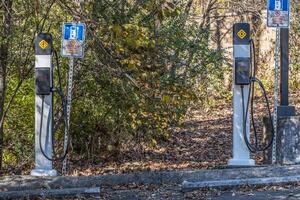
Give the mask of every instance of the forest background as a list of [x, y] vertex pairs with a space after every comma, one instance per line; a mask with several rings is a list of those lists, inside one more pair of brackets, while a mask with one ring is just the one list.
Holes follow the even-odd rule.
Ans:
[[[87, 27], [85, 58], [76, 60], [71, 119], [71, 132], [70, 161], [85, 160], [85, 164], [93, 164], [102, 162], [121, 153], [121, 147], [129, 143], [133, 145], [143, 145], [151, 148], [171, 137], [175, 127], [180, 127], [187, 114], [195, 110], [208, 110], [222, 103], [231, 104], [232, 93], [231, 89], [232, 79], [232, 27], [234, 22], [250, 22], [252, 27], [252, 36], [256, 43], [257, 63], [259, 67], [259, 75], [269, 92], [273, 91], [274, 57], [274, 30], [266, 28], [266, 1], [256, 0], [87, 0], [2, 0], [0, 7], [0, 130], [0, 168], [17, 173], [23, 170], [32, 168], [34, 161], [34, 45], [34, 36], [40, 32], [49, 32], [53, 35], [55, 50], [60, 53], [62, 22], [83, 21]], [[297, 54], [300, 46], [300, 2], [291, 0], [292, 10], [290, 36], [290, 52], [291, 57], [290, 74], [291, 91], [297, 91], [300, 85], [300, 58]], [[63, 121], [58, 97], [55, 97], [55, 123], [57, 147], [62, 147], [63, 135]], [[68, 59], [59, 57], [59, 62], [63, 69], [63, 83], [66, 87]]]

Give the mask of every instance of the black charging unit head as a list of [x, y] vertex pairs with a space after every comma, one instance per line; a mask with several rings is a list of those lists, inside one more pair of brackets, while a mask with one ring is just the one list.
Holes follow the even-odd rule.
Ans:
[[248, 23], [235, 23], [233, 27], [233, 44], [236, 45], [250, 45], [250, 34], [251, 36], [250, 24]]
[[233, 30], [234, 58], [235, 84], [238, 85], [249, 85], [250, 83], [251, 59], [251, 53], [250, 46], [251, 42], [250, 38], [250, 24], [248, 23], [237, 23], [233, 25]]
[[[36, 35], [35, 42], [35, 53], [37, 57], [36, 59], [37, 59], [35, 70], [35, 79], [36, 91], [36, 95], [50, 95], [51, 93], [52, 81], [52, 71], [51, 56], [53, 52], [53, 46], [52, 35], [48, 33], [40, 33]], [[47, 60], [50, 59], [50, 61]]]

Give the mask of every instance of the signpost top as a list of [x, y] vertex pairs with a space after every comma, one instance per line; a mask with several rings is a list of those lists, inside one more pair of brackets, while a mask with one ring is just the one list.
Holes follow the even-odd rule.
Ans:
[[290, 20], [290, 4], [289, 0], [268, 0], [268, 2], [267, 25], [268, 27], [285, 28], [289, 28]]
[[273, 11], [277, 10], [284, 11], [289, 11], [289, 0], [269, 0], [268, 9], [268, 10]]
[[84, 56], [84, 50], [85, 34], [86, 28], [84, 23], [76, 23], [70, 22], [72, 23], [64, 23], [63, 25], [62, 38], [62, 48], [61, 53], [63, 57], [76, 58], [83, 58]]

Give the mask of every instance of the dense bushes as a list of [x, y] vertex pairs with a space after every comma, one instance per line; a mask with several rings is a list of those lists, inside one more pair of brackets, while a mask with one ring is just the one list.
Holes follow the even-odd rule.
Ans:
[[[97, 152], [117, 151], [119, 145], [129, 140], [138, 142], [146, 141], [155, 146], [156, 140], [169, 137], [171, 126], [176, 126], [185, 115], [188, 108], [193, 102], [197, 101], [196, 86], [196, 81], [207, 68], [216, 68], [220, 62], [219, 55], [215, 53], [208, 47], [209, 39], [207, 31], [192, 21], [186, 22], [183, 4], [173, 4], [157, 11], [153, 1], [146, 1], [135, 8], [129, 3], [123, 6], [123, 12], [112, 12], [113, 7], [102, 7], [102, 2], [94, 2], [93, 9], [88, 17], [93, 19], [90, 28], [88, 55], [82, 66], [84, 71], [76, 87], [78, 99], [74, 103], [73, 127], [74, 143], [83, 152], [89, 152], [89, 155], [98, 156]], [[157, 16], [150, 16], [154, 12], [162, 13]], [[83, 143], [88, 144], [82, 148]]]
[[[4, 132], [5, 140], [4, 161], [7, 167], [11, 165], [21, 167], [32, 163], [33, 159], [34, 131], [34, 84], [33, 80], [34, 52], [32, 46], [34, 33], [42, 31], [50, 31], [55, 39], [54, 45], [59, 51], [61, 26], [63, 21], [71, 21], [73, 17], [87, 24], [87, 42], [85, 59], [76, 61], [74, 94], [71, 121], [72, 155], [98, 160], [100, 154], [117, 152], [120, 145], [129, 141], [144, 142], [153, 145], [160, 139], [169, 137], [171, 128], [177, 125], [185, 115], [189, 106], [209, 101], [211, 97], [224, 97], [228, 96], [223, 84], [223, 76], [228, 68], [223, 68], [222, 59], [222, 54], [210, 47], [210, 39], [209, 22], [205, 17], [201, 20], [191, 19], [192, 7], [185, 1], [160, 1], [150, 0], [136, 1], [113, 0], [111, 1], [89, 1], [80, 6], [74, 1], [62, 1], [39, 4], [37, 0], [31, 2], [33, 6], [29, 6], [21, 1], [13, 1], [13, 33], [10, 37], [10, 52], [6, 102], [7, 106], [14, 91], [18, 91], [16, 96], [5, 120]], [[59, 104], [56, 98], [55, 117], [57, 128], [62, 128], [62, 121], [59, 114]], [[60, 58], [60, 62], [63, 67], [64, 79], [66, 81], [67, 59]], [[62, 131], [58, 130], [57, 140], [62, 139]]]
[[[4, 163], [6, 167], [20, 168], [33, 164], [34, 128], [34, 76], [33, 71], [34, 61], [33, 39], [36, 32], [51, 32], [54, 38], [54, 45], [58, 52], [60, 48], [61, 27], [63, 22], [75, 20], [85, 22], [87, 26], [86, 57], [76, 61], [71, 122], [72, 156], [98, 161], [101, 155], [118, 153], [120, 145], [131, 142], [154, 145], [162, 139], [168, 139], [172, 128], [178, 125], [190, 107], [202, 108], [223, 101], [230, 102], [231, 96], [231, 60], [227, 50], [222, 48], [223, 41], [229, 35], [231, 26], [227, 26], [226, 13], [237, 13], [236, 20], [244, 21], [247, 17], [255, 26], [255, 37], [259, 37], [263, 30], [261, 14], [265, 5], [258, 1], [255, 8], [244, 8], [249, 4], [239, 1], [218, 1], [182, 0], [176, 1], [168, 0], [152, 0], [130, 1], [120, 0], [98, 1], [86, 1], [82, 4], [72, 0], [44, 2], [33, 0], [27, 2], [14, 0], [11, 15], [13, 19], [10, 33], [0, 37], [0, 43], [8, 48], [8, 60], [6, 76], [6, 86], [5, 107], [10, 106], [4, 122]], [[299, 88], [299, 30], [300, 25], [297, 20], [293, 20], [291, 30], [291, 84], [293, 91]], [[268, 90], [272, 90], [272, 69], [260, 58], [259, 76], [266, 84]], [[57, 140], [62, 141], [62, 122], [58, 100], [55, 98], [55, 125], [58, 129]], [[64, 85], [66, 85], [68, 60], [60, 57], [59, 62], [63, 66]], [[2, 1], [0, 16], [4, 22], [8, 15]], [[294, 18], [299, 15], [299, 5], [293, 5]], [[252, 13], [252, 17], [247, 14], [247, 9]], [[5, 28], [2, 23], [1, 29]]]

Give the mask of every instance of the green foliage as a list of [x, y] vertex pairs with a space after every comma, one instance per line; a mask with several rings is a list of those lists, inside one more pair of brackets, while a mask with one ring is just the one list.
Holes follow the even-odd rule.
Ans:
[[[77, 60], [76, 67], [74, 92], [71, 120], [72, 155], [89, 158], [94, 162], [106, 153], [118, 153], [118, 147], [130, 140], [138, 143], [143, 142], [154, 145], [161, 139], [166, 139], [170, 136], [172, 127], [178, 125], [186, 113], [188, 108], [199, 101], [203, 103], [210, 95], [225, 92], [222, 82], [224, 71], [222, 67], [222, 54], [213, 50], [209, 46], [210, 36], [207, 28], [197, 21], [188, 20], [184, 9], [186, 2], [145, 0], [139, 1], [109, 0], [111, 1], [90, 1], [84, 5], [84, 9], [80, 11], [79, 6], [73, 1], [67, 1], [51, 4], [51, 2], [40, 4], [35, 1], [31, 2], [33, 6], [24, 5], [22, 1], [14, 1], [14, 7], [16, 19], [10, 52], [11, 56], [9, 78], [7, 93], [9, 98], [21, 79], [23, 82], [13, 103], [5, 122], [5, 158], [6, 164], [19, 163], [23, 158], [28, 158], [27, 164], [32, 161], [34, 138], [34, 80], [33, 70], [34, 52], [32, 48], [33, 36], [40, 31], [49, 31], [54, 35], [56, 51], [59, 51], [61, 26], [63, 21], [71, 21], [74, 16], [87, 24], [87, 42], [85, 59]], [[60, 63], [63, 67], [64, 83], [66, 85], [67, 59], [60, 58]], [[58, 131], [57, 140], [62, 139], [62, 131]], [[56, 104], [55, 113], [59, 110], [59, 104]], [[16, 63], [12, 58], [16, 56]], [[226, 92], [220, 96], [227, 96]], [[62, 127], [60, 122], [57, 127]]]
[[[298, 54], [299, 54], [300, 32], [300, 24], [298, 20], [292, 20], [292, 24], [290, 34], [291, 35], [290, 40], [290, 53], [291, 57], [290, 76], [291, 76], [290, 81], [291, 89], [294, 90], [298, 90], [300, 86], [300, 81], [299, 77], [300, 73], [300, 60]], [[298, 4], [294, 4], [292, 8], [295, 18], [299, 17], [300, 13], [300, 8]]]

